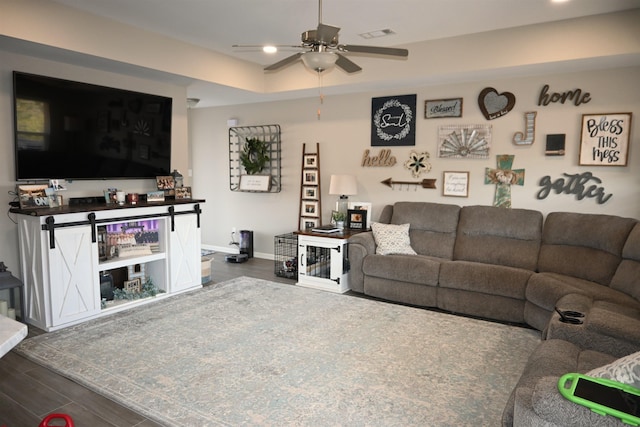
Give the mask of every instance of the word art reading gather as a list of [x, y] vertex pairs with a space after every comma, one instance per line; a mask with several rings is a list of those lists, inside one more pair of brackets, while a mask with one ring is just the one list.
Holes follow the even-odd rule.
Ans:
[[585, 172], [581, 174], [571, 174], [563, 173], [564, 178], [559, 178], [554, 181], [552, 181], [550, 176], [545, 176], [540, 179], [540, 183], [541, 188], [536, 195], [537, 199], [541, 200], [546, 198], [552, 190], [557, 194], [574, 194], [579, 201], [586, 197], [595, 198], [598, 204], [603, 204], [611, 198], [613, 194], [606, 194], [604, 188], [593, 184], [587, 187], [586, 184], [592, 181], [596, 184], [602, 184], [602, 180], [595, 176], [590, 172]]

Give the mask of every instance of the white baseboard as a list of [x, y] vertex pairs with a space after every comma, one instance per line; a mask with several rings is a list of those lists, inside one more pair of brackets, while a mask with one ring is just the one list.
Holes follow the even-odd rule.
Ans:
[[[202, 244], [204, 245], [201, 245], [202, 249], [211, 250], [217, 252], [236, 254], [240, 253], [238, 246], [226, 246], [228, 247], [220, 246]], [[264, 259], [270, 260], [274, 260], [274, 255], [269, 253], [254, 252], [254, 257]]]

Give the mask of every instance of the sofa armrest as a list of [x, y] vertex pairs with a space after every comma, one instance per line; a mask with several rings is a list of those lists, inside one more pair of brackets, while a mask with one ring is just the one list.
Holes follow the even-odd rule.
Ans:
[[627, 354], [640, 350], [640, 310], [635, 309], [604, 301], [595, 301], [588, 317], [588, 321], [585, 323], [587, 331], [591, 333], [607, 337], [625, 348], [618, 354]]
[[349, 238], [349, 242], [350, 246], [353, 245], [360, 245], [367, 254], [375, 254], [376, 248], [375, 239], [374, 241], [373, 232], [369, 231], [360, 233], [354, 235]]
[[349, 238], [349, 260], [350, 264], [349, 277], [349, 288], [355, 292], [364, 293], [364, 280], [363, 263], [366, 256], [375, 254], [376, 246], [373, 234], [371, 231], [359, 233]]
[[581, 348], [603, 352], [616, 357], [621, 357], [636, 352], [640, 350], [640, 310], [606, 301], [593, 301], [592, 298], [577, 294], [569, 294], [559, 300], [556, 306], [562, 310], [572, 310], [584, 313], [583, 324], [570, 324], [561, 322], [558, 315], [553, 313], [543, 336], [544, 340], [553, 338], [565, 340], [573, 343]]
[[534, 414], [542, 420], [552, 425], [565, 426], [569, 427], [572, 426], [578, 427], [587, 426], [597, 427], [602, 426], [614, 426], [621, 425], [621, 421], [613, 417], [600, 415], [581, 405], [572, 402], [563, 397], [558, 390], [558, 377], [552, 376], [547, 377], [543, 377], [536, 383], [531, 396], [531, 402]]

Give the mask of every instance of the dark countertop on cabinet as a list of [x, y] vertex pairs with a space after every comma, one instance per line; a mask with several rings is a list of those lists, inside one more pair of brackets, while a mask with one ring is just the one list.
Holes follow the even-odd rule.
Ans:
[[51, 208], [32, 208], [28, 209], [16, 208], [11, 208], [9, 212], [18, 214], [34, 216], [44, 216], [86, 212], [110, 210], [165, 206], [179, 205], [197, 203], [204, 203], [205, 199], [172, 199], [160, 202], [156, 202], [131, 204], [126, 203], [122, 205], [116, 203], [112, 204], [101, 203], [91, 204], [82, 204], [66, 205], [61, 207]]

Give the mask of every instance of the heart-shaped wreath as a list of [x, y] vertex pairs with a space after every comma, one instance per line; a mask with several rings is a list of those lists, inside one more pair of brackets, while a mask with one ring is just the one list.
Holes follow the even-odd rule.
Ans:
[[268, 155], [269, 151], [269, 147], [267, 143], [257, 138], [246, 138], [246, 142], [243, 147], [243, 151], [240, 154], [240, 161], [248, 175], [256, 174], [262, 171], [266, 164], [270, 159]]

